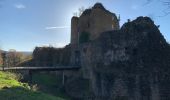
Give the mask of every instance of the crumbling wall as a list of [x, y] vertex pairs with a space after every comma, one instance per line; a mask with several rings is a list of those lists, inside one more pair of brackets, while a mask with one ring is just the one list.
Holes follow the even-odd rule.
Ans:
[[69, 48], [71, 48], [69, 45], [63, 48], [59, 48], [47, 47], [36, 47], [34, 51], [33, 52], [33, 62], [34, 66], [52, 66], [54, 67], [58, 65], [70, 65], [71, 53], [71, 49]]
[[80, 37], [82, 33], [86, 32], [90, 33], [90, 40], [93, 40], [100, 36], [100, 32], [101, 33], [105, 31], [112, 30], [118, 30], [119, 28], [119, 20], [115, 14], [110, 12], [111, 11], [106, 10], [101, 3], [96, 3], [93, 7], [85, 10], [80, 17], [73, 17], [71, 23], [72, 27], [71, 25], [71, 44], [75, 44], [76, 42], [80, 42], [76, 40], [79, 40], [79, 35]]
[[[75, 58], [76, 52], [82, 51], [79, 49], [81, 49], [80, 47], [82, 43], [92, 41], [98, 38], [101, 34], [103, 32], [111, 30], [119, 30], [119, 20], [115, 14], [110, 12], [111, 11], [106, 10], [101, 3], [96, 3], [93, 7], [85, 10], [80, 17], [73, 17], [71, 21], [71, 55], [71, 62], [73, 65], [76, 61], [76, 56]], [[86, 64], [85, 62], [84, 64]]]
[[138, 17], [137, 19], [131, 22], [125, 23], [120, 30], [114, 31], [110, 31], [102, 33], [100, 37], [97, 39], [88, 43], [81, 45], [82, 72], [84, 72], [84, 78], [89, 79], [91, 83], [91, 87], [96, 97], [102, 97], [106, 100], [162, 100], [166, 100], [170, 99], [170, 88], [168, 88], [170, 83], [170, 79], [167, 77], [170, 77], [170, 51], [169, 44], [165, 40], [158, 28], [150, 18], [146, 17]]
[[74, 45], [79, 45], [77, 44], [79, 41], [78, 28], [78, 26], [79, 18], [77, 17], [72, 17], [71, 22], [71, 44]]

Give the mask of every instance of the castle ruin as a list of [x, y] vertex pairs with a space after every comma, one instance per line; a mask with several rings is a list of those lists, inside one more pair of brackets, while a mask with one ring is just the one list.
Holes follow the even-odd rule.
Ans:
[[45, 61], [49, 61], [46, 65], [58, 65], [56, 64], [65, 65], [80, 65], [81, 69], [77, 72], [67, 73], [67, 78], [65, 87], [65, 91], [71, 96], [79, 100], [170, 100], [170, 47], [159, 30], [159, 29], [149, 17], [139, 17], [133, 21], [129, 21], [120, 28], [119, 23], [119, 19], [115, 14], [110, 12], [103, 7], [101, 3], [97, 3], [91, 8], [84, 11], [80, 17], [73, 17], [71, 21], [71, 43], [62, 49], [57, 49], [41, 48], [35, 49], [34, 53], [34, 60], [38, 61], [39, 60], [38, 64]]
[[85, 10], [80, 17], [72, 17], [71, 22], [71, 43], [72, 45], [79, 44], [80, 39], [79, 41], [80, 36], [84, 33], [89, 33], [89, 39], [92, 40], [93, 40], [99, 37], [101, 33], [106, 31], [113, 30], [118, 30], [119, 28], [119, 20], [115, 14], [105, 9], [102, 4], [98, 3], [96, 3], [92, 8], [88, 9]]
[[[89, 80], [90, 88], [94, 94], [95, 98], [94, 100], [170, 100], [170, 88], [168, 88], [170, 83], [170, 72], [169, 68], [170, 64], [170, 48], [168, 44], [160, 32], [158, 28], [150, 18], [146, 17], [139, 17], [133, 21], [129, 21], [120, 28], [119, 25], [119, 21], [120, 19], [116, 17], [116, 15], [108, 11], [99, 3], [97, 3], [90, 9], [85, 10], [80, 17], [73, 17], [71, 21], [71, 46], [72, 50], [71, 59], [71, 63], [73, 63], [81, 65], [81, 70], [80, 72], [83, 78]], [[87, 40], [81, 41], [83, 35]], [[86, 34], [90, 34], [88, 38], [82, 34]], [[71, 89], [68, 90], [71, 91]]]
[[96, 39], [100, 36], [102, 32], [113, 30], [119, 30], [120, 26], [119, 25], [120, 18], [117, 17], [116, 14], [112, 13], [104, 8], [102, 4], [100, 3], [96, 3], [93, 7], [85, 10], [80, 17], [73, 16], [71, 20], [71, 44], [70, 42], [72, 49], [72, 56], [71, 63], [76, 64], [79, 62], [80, 50], [79, 52], [80, 48], [79, 47], [83, 38], [87, 38], [83, 42], [91, 41]]

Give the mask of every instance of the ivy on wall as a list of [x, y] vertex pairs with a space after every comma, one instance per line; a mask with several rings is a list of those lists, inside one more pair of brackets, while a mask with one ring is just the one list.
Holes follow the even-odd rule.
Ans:
[[90, 33], [86, 32], [82, 32], [79, 37], [79, 43], [85, 43], [89, 41], [90, 37]]

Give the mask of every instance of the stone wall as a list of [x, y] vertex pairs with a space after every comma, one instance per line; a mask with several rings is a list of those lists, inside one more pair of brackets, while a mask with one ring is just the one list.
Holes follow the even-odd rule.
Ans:
[[150, 18], [146, 17], [138, 17], [137, 19], [131, 22], [125, 23], [120, 30], [114, 31], [110, 31], [102, 33], [100, 37], [93, 41], [80, 45], [82, 69], [83, 77], [90, 80], [91, 87], [96, 97], [102, 97], [108, 100], [169, 100], [170, 98], [169, 93], [170, 95], [170, 79], [167, 77], [170, 77], [170, 49], [169, 45], [165, 40], [158, 28]]
[[71, 22], [71, 44], [74, 45], [76, 44], [76, 46], [79, 40], [78, 33], [78, 24], [79, 18], [77, 17], [72, 17]]
[[88, 36], [86, 42], [94, 40], [100, 36], [102, 32], [108, 31], [111, 30], [119, 30], [119, 20], [115, 14], [105, 9], [102, 4], [98, 3], [96, 3], [92, 8], [88, 9], [85, 10], [80, 17], [73, 17], [71, 21], [71, 56], [71, 62], [73, 65], [76, 61], [75, 53], [80, 50], [79, 46], [82, 44], [80, 42], [82, 38], [79, 38], [84, 34], [88, 34]]
[[80, 41], [77, 41], [79, 37], [83, 32], [87, 32], [90, 33], [90, 40], [93, 40], [100, 36], [100, 33], [105, 31], [112, 30], [118, 30], [119, 28], [119, 21], [115, 14], [110, 12], [104, 8], [102, 4], [98, 3], [96, 3], [92, 8], [88, 9], [85, 10], [79, 18], [77, 17], [73, 17], [71, 23], [72, 27], [71, 25], [71, 44], [75, 44], [73, 43], [78, 42]]
[[[93, 40], [100, 36], [100, 33], [110, 30], [117, 30], [119, 29], [118, 25], [119, 25], [117, 17], [116, 18], [115, 14], [107, 12], [101, 9], [97, 8], [96, 8], [92, 10], [90, 16], [90, 24], [89, 22], [90, 26], [89, 33], [91, 33], [90, 40]], [[81, 30], [80, 31], [81, 33]]]
[[54, 67], [58, 65], [66, 65], [64, 66], [70, 65], [71, 53], [71, 48], [68, 44], [66, 47], [62, 48], [45, 47], [36, 47], [34, 51], [33, 52], [33, 56], [32, 65], [35, 66], [41, 66], [41, 67], [45, 66], [49, 66]]

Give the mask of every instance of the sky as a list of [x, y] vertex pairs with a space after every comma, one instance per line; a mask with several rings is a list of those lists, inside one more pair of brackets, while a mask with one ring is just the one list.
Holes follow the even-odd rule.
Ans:
[[78, 9], [82, 7], [87, 8], [92, 7], [97, 1], [103, 4], [105, 8], [114, 13], [121, 18], [120, 25], [124, 24], [129, 19], [133, 20], [140, 16], [149, 16], [154, 20], [156, 25], [160, 25], [160, 30], [163, 35], [168, 42], [170, 42], [169, 26], [170, 20], [170, 15], [164, 16], [166, 12], [170, 11], [170, 9], [166, 10], [167, 6], [163, 4], [160, 0], [152, 0], [152, 2], [148, 3], [147, 0], [0, 0], [0, 49], [7, 50], [14, 49], [18, 51], [33, 51], [36, 46], [48, 46], [61, 47], [66, 45], [70, 43], [70, 30], [71, 18], [75, 12], [78, 12]]

